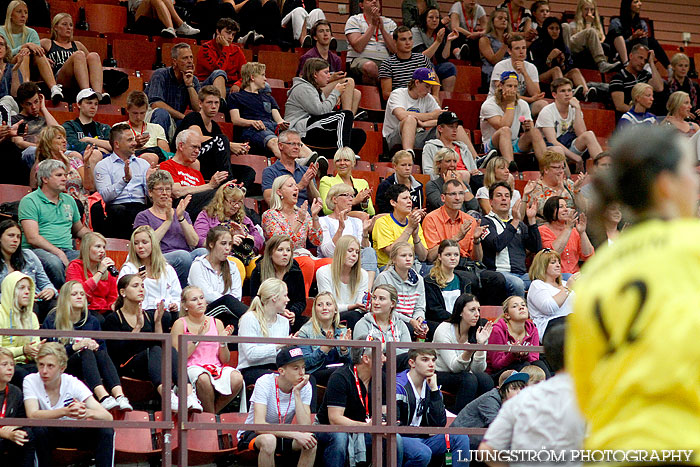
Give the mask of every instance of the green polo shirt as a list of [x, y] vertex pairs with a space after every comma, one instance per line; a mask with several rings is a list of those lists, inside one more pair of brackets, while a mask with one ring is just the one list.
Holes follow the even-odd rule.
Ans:
[[[60, 192], [58, 204], [50, 201], [40, 188], [25, 196], [20, 202], [18, 216], [20, 222], [24, 219], [38, 221], [39, 234], [57, 248], [72, 249], [72, 227], [74, 223], [80, 221], [80, 215], [75, 201], [72, 196]], [[23, 236], [22, 248], [32, 248]]]

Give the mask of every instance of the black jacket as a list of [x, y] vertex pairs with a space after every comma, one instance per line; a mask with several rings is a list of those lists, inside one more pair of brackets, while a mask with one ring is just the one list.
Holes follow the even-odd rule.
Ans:
[[[408, 375], [408, 370], [397, 374], [396, 388], [398, 424], [402, 426], [409, 426], [416, 410], [417, 401]], [[427, 427], [444, 427], [447, 421], [445, 408], [440, 389], [432, 392], [425, 381], [426, 389], [426, 408], [423, 416], [421, 420], [420, 426]], [[430, 435], [424, 435], [423, 437], [427, 437]]]
[[[435, 280], [429, 276], [425, 276], [424, 282], [426, 297], [426, 319], [431, 321], [442, 322], [450, 318], [453, 310], [447, 310], [441, 288], [440, 288]], [[472, 293], [472, 281], [465, 271], [454, 270], [454, 274], [458, 277], [460, 285], [460, 294], [467, 293]]]

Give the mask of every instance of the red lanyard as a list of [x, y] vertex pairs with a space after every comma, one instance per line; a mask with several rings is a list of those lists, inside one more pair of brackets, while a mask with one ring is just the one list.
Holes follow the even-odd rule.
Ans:
[[287, 408], [283, 417], [281, 414], [280, 399], [279, 394], [278, 377], [275, 377], [276, 399], [277, 407], [279, 422], [280, 424], [284, 424], [289, 411], [291, 406], [292, 394], [290, 396]]
[[508, 5], [509, 13], [512, 26], [513, 30], [516, 31], [518, 30], [520, 22], [522, 15], [522, 10], [519, 9], [519, 15], [516, 21], [514, 22], [512, 21], [513, 17], [512, 8], [511, 9], [511, 4], [509, 1]]
[[368, 390], [366, 391], [364, 401], [362, 397], [360, 384], [358, 375], [357, 370], [355, 366], [353, 366], [354, 378], [355, 378], [356, 386], [360, 400], [365, 410], [366, 414], [366, 419], [369, 420], [371, 419], [368, 406]]
[[[137, 134], [135, 130], [133, 128], [129, 120], [127, 122], [135, 137]], [[141, 135], [143, 135], [146, 126], [145, 121], [143, 123], [142, 121]]]
[[[378, 42], [378, 37], [379, 29], [378, 27], [375, 31], [375, 41]], [[363, 12], [363, 17], [368, 25], [368, 29], [370, 25], [370, 24], [367, 20], [367, 19]], [[380, 20], [381, 22], [381, 17]]]
[[[381, 337], [382, 343], [385, 343], [385, 340], [384, 333], [381, 328], [377, 322], [375, 314], [373, 312], [372, 316], [375, 322], [375, 323], [380, 330]], [[393, 341], [397, 341], [394, 330], [394, 326], [393, 321], [390, 320], [390, 330], [392, 335]]]
[[446, 448], [448, 452], [450, 451], [450, 447], [449, 434], [446, 433], [445, 436]]
[[461, 4], [461, 6], [466, 25], [470, 32], [474, 32], [474, 27], [470, 17], [469, 19], [463, 4]]
[[5, 417], [7, 406], [9, 395], [9, 385], [6, 385], [5, 391], [5, 395], [2, 407], [0, 411], [0, 418], [5, 418]]

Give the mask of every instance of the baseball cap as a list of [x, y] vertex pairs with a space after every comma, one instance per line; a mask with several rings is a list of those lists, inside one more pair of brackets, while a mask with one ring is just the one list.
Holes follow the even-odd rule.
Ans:
[[514, 372], [502, 383], [503, 385], [517, 381], [521, 381], [525, 383], [528, 383], [529, 379], [529, 374], [522, 372]]
[[303, 360], [304, 358], [303, 353], [301, 348], [296, 346], [288, 346], [283, 348], [277, 353], [276, 360], [276, 364], [278, 368], [298, 360]]
[[437, 125], [446, 124], [451, 124], [456, 122], [462, 125], [462, 121], [459, 118], [456, 113], [448, 111], [441, 113], [438, 117], [437, 121]]
[[500, 76], [500, 81], [503, 82], [512, 77], [518, 80], [518, 75], [515, 71], [509, 70], [508, 71], [504, 71]]
[[413, 72], [412, 79], [413, 79], [433, 85], [438, 85], [440, 84], [437, 77], [436, 73], [432, 70], [428, 68], [418, 68]]
[[85, 99], [94, 97], [99, 98], [99, 97], [98, 93], [91, 88], [87, 88], [83, 89], [77, 94], [76, 101], [78, 104], [83, 100]]

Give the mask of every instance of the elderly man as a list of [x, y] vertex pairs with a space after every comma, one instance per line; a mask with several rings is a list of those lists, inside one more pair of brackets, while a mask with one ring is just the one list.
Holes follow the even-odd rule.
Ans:
[[[147, 207], [147, 191], [146, 180], [150, 165], [146, 160], [136, 157], [134, 153], [136, 146], [135, 136], [128, 124], [121, 123], [114, 126], [110, 132], [110, 144], [114, 152], [96, 164], [94, 171], [95, 185], [105, 204], [106, 222], [94, 228], [106, 236], [116, 238], [129, 239], [131, 235], [133, 222], [137, 214]], [[99, 212], [95, 212], [101, 203], [96, 203], [97, 208], [92, 208], [93, 224], [101, 218]]]
[[66, 169], [62, 161], [48, 159], [39, 163], [37, 173], [39, 188], [26, 196], [20, 201], [18, 217], [24, 233], [22, 248], [30, 248], [39, 258], [49, 278], [57, 289], [61, 287], [65, 281], [65, 269], [69, 262], [78, 257], [78, 252], [73, 249], [72, 236], [80, 238], [90, 230], [83, 224], [74, 198], [66, 193]]
[[209, 182], [205, 182], [201, 172], [193, 167], [201, 150], [201, 137], [194, 129], [188, 129], [179, 133], [175, 141], [176, 149], [174, 157], [160, 165], [160, 169], [167, 171], [172, 175], [174, 183], [172, 191], [174, 198], [182, 198], [191, 194], [192, 198], [186, 210], [194, 219], [203, 208], [212, 198], [216, 190], [229, 176], [228, 171], [217, 171], [213, 173]]
[[270, 204], [272, 193], [272, 185], [276, 177], [283, 175], [291, 175], [295, 180], [299, 189], [299, 193], [297, 204], [300, 207], [307, 199], [313, 199], [320, 196], [316, 186], [314, 180], [318, 171], [318, 163], [313, 163], [308, 167], [300, 165], [297, 161], [300, 155], [300, 151], [303, 145], [299, 133], [293, 130], [287, 130], [279, 134], [278, 141], [280, 155], [280, 159], [272, 165], [264, 169], [262, 177], [262, 181], [263, 195], [266, 202]]
[[226, 73], [222, 70], [214, 70], [202, 84], [194, 74], [195, 67], [193, 53], [189, 44], [179, 43], [172, 47], [171, 56], [173, 63], [172, 67], [158, 69], [153, 74], [147, 88], [146, 92], [150, 101], [152, 112], [148, 121], [161, 125], [164, 129], [166, 134], [170, 139], [177, 123], [184, 118], [184, 114], [188, 107], [195, 111], [200, 111], [200, 104], [198, 93], [202, 85], [213, 85], [220, 89], [225, 89]]

